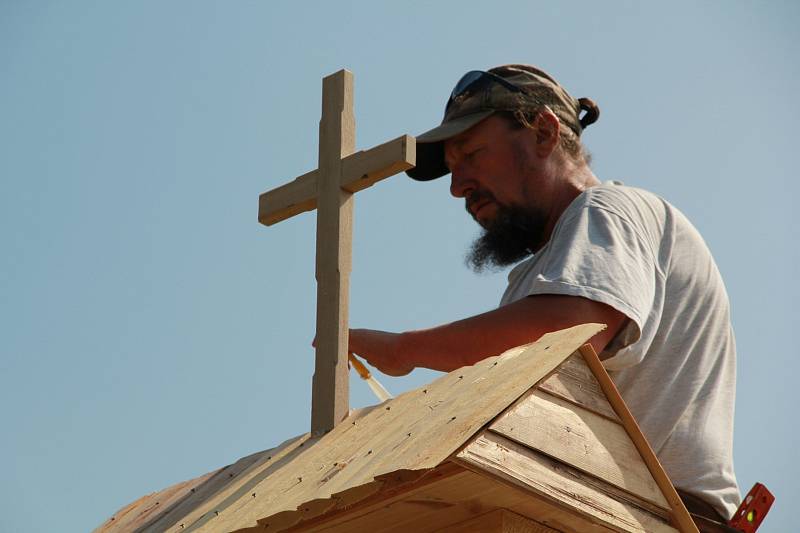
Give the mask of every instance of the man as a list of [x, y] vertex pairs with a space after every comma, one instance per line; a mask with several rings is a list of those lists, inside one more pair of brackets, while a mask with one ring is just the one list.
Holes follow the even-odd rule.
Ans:
[[417, 138], [418, 164], [408, 175], [424, 182], [451, 173], [451, 195], [465, 199], [467, 210], [484, 230], [468, 257], [475, 268], [506, 266], [525, 259], [510, 272], [508, 286], [498, 309], [431, 329], [399, 333], [354, 329], [350, 335], [350, 349], [387, 374], [403, 375], [417, 366], [449, 371], [539, 338], [544, 333], [588, 322], [605, 323], [608, 328], [590, 340], [690, 510], [721, 521], [730, 517], [741, 500], [732, 465], [732, 431], [735, 388], [735, 344], [730, 324], [728, 299], [718, 270], [701, 236], [677, 209], [651, 193], [616, 183], [602, 184], [588, 166], [589, 158], [579, 141], [583, 129], [597, 120], [600, 111], [590, 99], [573, 99], [552, 77], [535, 67], [509, 64], [486, 72], [474, 71], [462, 77], [448, 100], [442, 124]]

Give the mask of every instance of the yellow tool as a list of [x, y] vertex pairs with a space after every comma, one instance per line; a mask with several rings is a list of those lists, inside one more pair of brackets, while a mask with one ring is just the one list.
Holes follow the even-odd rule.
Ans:
[[352, 352], [350, 352], [348, 357], [351, 364], [362, 379], [366, 381], [370, 388], [377, 397], [382, 402], [394, 397], [372, 376], [370, 372], [361, 361], [356, 358]]

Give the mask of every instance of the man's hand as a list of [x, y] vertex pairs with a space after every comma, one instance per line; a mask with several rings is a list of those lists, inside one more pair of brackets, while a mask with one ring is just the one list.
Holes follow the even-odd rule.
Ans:
[[399, 348], [400, 334], [368, 329], [351, 329], [349, 333], [349, 350], [366, 360], [373, 366], [385, 374], [392, 376], [401, 376], [410, 373], [414, 368], [414, 364], [409, 361], [407, 355]]

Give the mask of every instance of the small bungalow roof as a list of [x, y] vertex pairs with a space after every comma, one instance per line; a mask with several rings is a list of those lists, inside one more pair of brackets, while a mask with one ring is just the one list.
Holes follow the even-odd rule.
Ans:
[[145, 497], [122, 509], [98, 528], [98, 532], [130, 531], [138, 529], [160, 531], [232, 531], [257, 525], [258, 520], [282, 512], [294, 512], [301, 505], [373, 483], [377, 477], [400, 471], [426, 471], [438, 466], [490, 421], [546, 376], [604, 326], [596, 324], [587, 324], [543, 336], [539, 341], [446, 374], [424, 387], [407, 392], [379, 405], [354, 412], [331, 431], [320, 437], [305, 435], [289, 440], [277, 448], [249, 456], [224, 469]]

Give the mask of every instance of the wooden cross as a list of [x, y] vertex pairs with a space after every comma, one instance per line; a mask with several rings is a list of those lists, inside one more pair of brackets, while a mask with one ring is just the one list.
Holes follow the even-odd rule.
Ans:
[[413, 167], [416, 161], [415, 138], [405, 135], [366, 151], [355, 152], [355, 121], [353, 111], [353, 74], [345, 69], [323, 78], [322, 113], [319, 129], [319, 156], [317, 169], [298, 177], [291, 182], [260, 195], [258, 221], [269, 226], [306, 211], [317, 209], [316, 261], [317, 300], [316, 349], [315, 371], [313, 379], [311, 428], [312, 434], [324, 434], [349, 414], [348, 335], [349, 278], [351, 266], [353, 194], [385, 178]]

